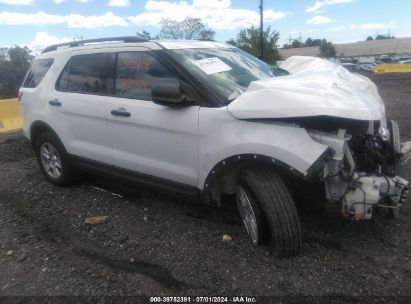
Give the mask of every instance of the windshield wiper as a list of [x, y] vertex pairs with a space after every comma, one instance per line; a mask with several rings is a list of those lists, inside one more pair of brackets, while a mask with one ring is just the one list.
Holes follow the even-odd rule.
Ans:
[[236, 99], [237, 99], [238, 95], [237, 97], [228, 99], [224, 102], [227, 104], [229, 104]]

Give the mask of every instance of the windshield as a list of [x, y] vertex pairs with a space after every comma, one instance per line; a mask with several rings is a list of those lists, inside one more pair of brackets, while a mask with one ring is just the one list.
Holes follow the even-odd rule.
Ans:
[[251, 81], [260, 80], [275, 76], [270, 66], [245, 52], [241, 50], [232, 48], [234, 49], [188, 49], [168, 50], [169, 54], [178, 62], [184, 66], [191, 74], [211, 89], [215, 91], [228, 102], [233, 100], [246, 90]]

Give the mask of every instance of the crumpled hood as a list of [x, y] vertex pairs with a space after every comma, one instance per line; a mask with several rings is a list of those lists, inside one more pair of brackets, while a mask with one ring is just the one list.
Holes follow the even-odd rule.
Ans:
[[378, 93], [377, 88], [369, 79], [361, 75], [351, 73], [340, 65], [320, 58], [301, 56], [294, 56], [284, 62], [280, 67], [289, 71], [290, 75], [251, 82], [246, 91], [228, 105], [228, 109], [236, 118], [243, 119], [272, 118], [302, 117], [323, 115], [360, 120], [378, 120], [385, 121], [385, 108], [382, 100]]

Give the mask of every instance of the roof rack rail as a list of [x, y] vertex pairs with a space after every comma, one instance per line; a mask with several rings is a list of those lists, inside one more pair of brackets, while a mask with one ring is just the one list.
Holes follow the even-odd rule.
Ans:
[[43, 53], [44, 53], [56, 50], [61, 47], [74, 47], [87, 44], [89, 43], [108, 42], [122, 42], [126, 43], [135, 42], [148, 42], [149, 40], [145, 38], [134, 36], [126, 36], [122, 37], [113, 37], [103, 38], [93, 39], [74, 41], [58, 44], [52, 45], [45, 48], [42, 52]]

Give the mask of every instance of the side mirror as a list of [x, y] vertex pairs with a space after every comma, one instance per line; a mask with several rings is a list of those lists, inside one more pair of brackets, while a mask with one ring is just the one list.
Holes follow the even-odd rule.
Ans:
[[180, 87], [178, 83], [169, 83], [167, 84], [164, 83], [160, 84], [154, 84], [151, 89], [151, 94], [153, 102], [157, 104], [168, 106], [176, 106], [181, 104], [185, 101], [187, 96], [181, 92]]

